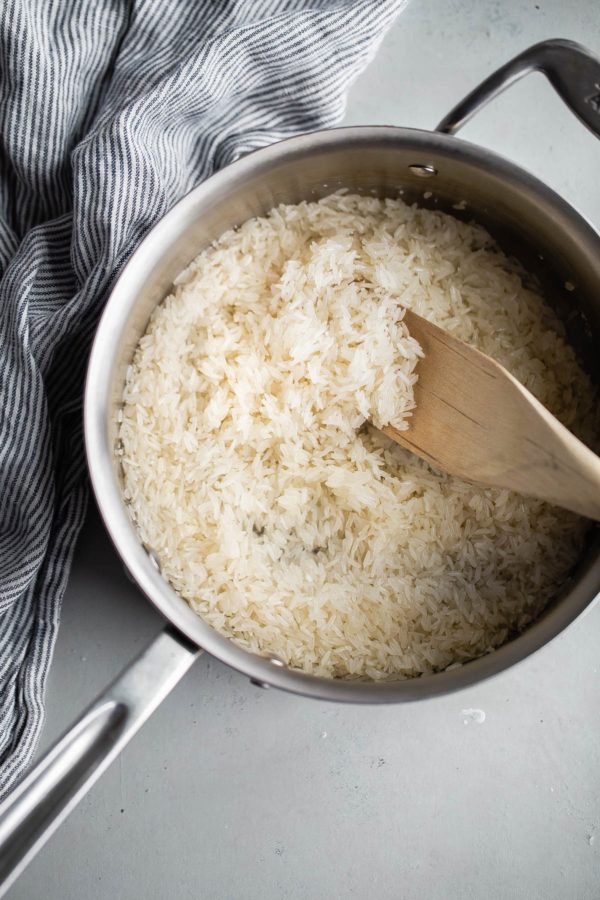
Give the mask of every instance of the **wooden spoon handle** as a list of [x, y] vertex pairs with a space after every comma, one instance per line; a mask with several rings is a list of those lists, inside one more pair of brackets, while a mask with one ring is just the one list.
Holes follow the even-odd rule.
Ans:
[[544, 406], [514, 378], [516, 388], [532, 411], [529, 426], [521, 435], [520, 444], [519, 465], [507, 475], [515, 490], [571, 510], [583, 516], [600, 521], [600, 459], [555, 418]]
[[517, 390], [523, 394], [525, 402], [532, 409], [529, 427], [520, 436], [519, 464], [506, 472], [507, 485], [522, 493], [537, 497], [592, 519], [600, 521], [600, 458], [565, 428], [540, 402], [515, 380]]
[[418, 366], [418, 381], [415, 387], [416, 406], [407, 431], [398, 432], [392, 427], [383, 428], [385, 433], [438, 468], [470, 481], [505, 488], [542, 499], [593, 519], [600, 520], [600, 458], [573, 435], [525, 388], [499, 363], [407, 309], [404, 318], [410, 332], [423, 347], [425, 358]]

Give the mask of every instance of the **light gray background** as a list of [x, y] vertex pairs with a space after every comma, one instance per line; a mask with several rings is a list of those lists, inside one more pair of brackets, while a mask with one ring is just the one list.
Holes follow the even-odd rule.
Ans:
[[[600, 610], [597, 606], [535, 657], [490, 682], [451, 697], [394, 708], [359, 708], [324, 704], [257, 688], [212, 659], [202, 658], [27, 870], [10, 894], [11, 900], [163, 900], [170, 897], [261, 900], [346, 897], [421, 900], [532, 898], [580, 900], [600, 897]], [[600, 54], [600, 8], [595, 0], [518, 1], [414, 0], [389, 34], [374, 62], [350, 91], [347, 123], [385, 123], [431, 128], [462, 95], [496, 66], [534, 41], [559, 36], [579, 40]], [[48, 689], [48, 713], [41, 749], [54, 740], [77, 713], [160, 628], [159, 617], [128, 581], [93, 512], [83, 535], [64, 606], [61, 630]], [[491, 146], [538, 174], [600, 226], [600, 144], [566, 111], [541, 76], [535, 75], [508, 91], [464, 130], [465, 138]], [[486, 722], [464, 724], [463, 708], [484, 709]]]

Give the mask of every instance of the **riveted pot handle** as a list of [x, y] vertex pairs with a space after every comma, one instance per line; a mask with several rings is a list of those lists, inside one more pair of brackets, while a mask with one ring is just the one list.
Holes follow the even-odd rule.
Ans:
[[579, 44], [568, 40], [556, 39], [542, 42], [530, 47], [493, 73], [451, 110], [437, 126], [436, 131], [454, 134], [482, 107], [517, 80], [532, 71], [540, 71], [545, 75], [568, 107], [596, 136], [600, 138], [600, 60]]
[[0, 806], [0, 897], [2, 897], [31, 859], [184, 674], [201, 651], [175, 630], [167, 627], [152, 642], [91, 705], [57, 743], [48, 751]]

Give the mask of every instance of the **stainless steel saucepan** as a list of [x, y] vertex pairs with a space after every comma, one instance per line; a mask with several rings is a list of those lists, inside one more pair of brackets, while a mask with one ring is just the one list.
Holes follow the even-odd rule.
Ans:
[[421, 699], [463, 688], [499, 672], [538, 649], [563, 630], [590, 604], [600, 589], [600, 543], [593, 533], [571, 578], [535, 623], [496, 652], [449, 671], [394, 683], [357, 682], [320, 678], [289, 669], [277, 659], [263, 658], [240, 648], [199, 619], [161, 576], [159, 558], [139, 541], [122, 498], [119, 467], [115, 453], [116, 423], [128, 363], [153, 310], [169, 290], [175, 276], [220, 233], [279, 204], [323, 197], [340, 188], [393, 196], [403, 189], [403, 198], [482, 222], [508, 251], [540, 277], [546, 296], [564, 319], [571, 339], [590, 371], [594, 361], [594, 343], [600, 339], [600, 237], [576, 211], [538, 179], [495, 153], [451, 136], [477, 109], [523, 74], [536, 69], [544, 73], [569, 107], [591, 131], [600, 137], [600, 62], [578, 44], [556, 39], [533, 46], [492, 75], [449, 114], [434, 132], [397, 127], [361, 127], [329, 130], [300, 136], [255, 152], [211, 177], [179, 202], [146, 236], [119, 278], [100, 323], [90, 359], [85, 398], [85, 434], [91, 480], [104, 522], [129, 573], [169, 623], [148, 648], [118, 677], [28, 775], [0, 809], [0, 883], [6, 888], [186, 671], [203, 649], [244, 674], [254, 683], [322, 699], [368, 703], [393, 703]]

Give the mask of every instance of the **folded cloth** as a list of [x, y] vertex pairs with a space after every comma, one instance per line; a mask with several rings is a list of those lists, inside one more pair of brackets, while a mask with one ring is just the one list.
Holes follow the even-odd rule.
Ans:
[[345, 89], [366, 64], [405, 0], [170, 0], [101, 0], [96, 3], [5, 0], [0, 11], [0, 536], [0, 795], [10, 789], [31, 759], [42, 727], [44, 691], [74, 545], [84, 518], [87, 494], [82, 436], [81, 400], [85, 365], [94, 329], [114, 278], [150, 226], [199, 181], [246, 152], [293, 134], [335, 124], [343, 114]]

